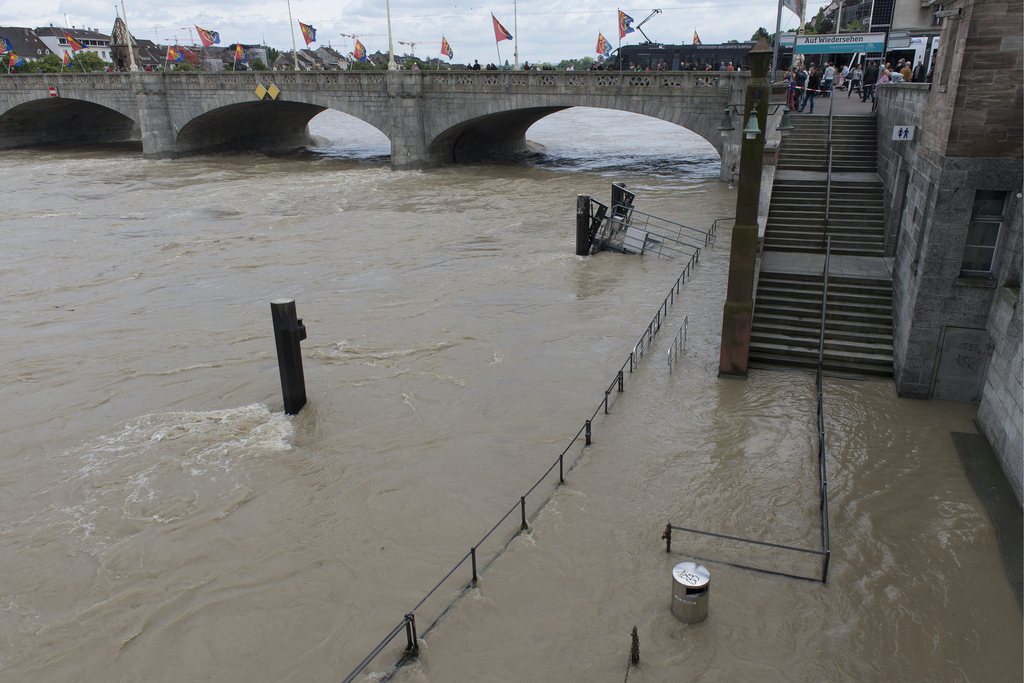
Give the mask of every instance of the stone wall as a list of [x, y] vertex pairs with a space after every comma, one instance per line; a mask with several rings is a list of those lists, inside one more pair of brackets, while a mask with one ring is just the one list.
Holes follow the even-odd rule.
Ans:
[[1020, 287], [1000, 287], [993, 303], [988, 325], [988, 333], [995, 342], [977, 421], [978, 427], [995, 451], [1019, 501], [1024, 500], [1022, 493], [1022, 478], [1024, 474], [1024, 392], [1022, 381], [1024, 374], [1024, 332], [1022, 326]]

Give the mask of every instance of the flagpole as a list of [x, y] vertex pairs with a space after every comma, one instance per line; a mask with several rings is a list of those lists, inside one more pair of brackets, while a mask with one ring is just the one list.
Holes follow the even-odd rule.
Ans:
[[386, 0], [386, 10], [388, 34], [388, 47], [389, 53], [388, 70], [397, 70], [397, 66], [394, 59], [391, 18], [390, 7], [390, 0]]
[[127, 37], [126, 37], [129, 54], [130, 71], [134, 72], [138, 71], [138, 67], [136, 63], [131, 41], [132, 39], [131, 33], [128, 27], [128, 22], [124, 2], [124, 0], [121, 0], [121, 9]]
[[621, 20], [621, 11], [617, 6], [617, 20], [619, 37], [618, 38], [617, 57], [619, 65], [620, 74], [623, 70], [623, 61], [621, 53], [621, 41], [622, 37]]
[[770, 72], [769, 83], [774, 82], [777, 76], [778, 66], [778, 58], [781, 38], [780, 34], [781, 28], [781, 20], [783, 8], [783, 0], [779, 0], [778, 6], [776, 28], [773, 44], [772, 66]]
[[515, 0], [514, 1], [514, 70], [519, 70], [518, 37], [519, 34], [517, 26], [517, 1]]
[[297, 57], [297, 50], [294, 29], [294, 24], [291, 7], [290, 0], [288, 0], [289, 22], [291, 30], [291, 36], [293, 47], [293, 60], [294, 70], [298, 71], [299, 69]]

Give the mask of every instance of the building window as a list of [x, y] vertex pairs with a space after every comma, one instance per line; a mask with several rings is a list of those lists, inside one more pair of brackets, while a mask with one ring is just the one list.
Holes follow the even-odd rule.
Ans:
[[991, 276], [992, 274], [1001, 226], [1004, 218], [1008, 196], [1008, 191], [988, 190], [977, 190], [975, 196], [971, 221], [968, 229], [961, 269], [961, 275], [970, 276]]

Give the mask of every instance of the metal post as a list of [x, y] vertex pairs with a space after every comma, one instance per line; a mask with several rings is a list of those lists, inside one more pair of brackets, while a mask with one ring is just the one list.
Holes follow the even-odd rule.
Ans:
[[640, 659], [638, 631], [636, 626], [634, 626], [631, 636], [632, 640], [631, 647], [630, 660], [631, 664], [635, 666], [639, 664]]
[[822, 583], [827, 583], [827, 578], [829, 569], [830, 559], [830, 550], [826, 550], [824, 559], [823, 564], [823, 574]]
[[589, 195], [577, 195], [576, 222], [576, 255], [583, 256], [589, 255], [591, 246], [590, 227], [590, 211], [591, 199]]
[[634, 369], [634, 351], [631, 351], [629, 361], [630, 359], [630, 373], [632, 373]]
[[294, 70], [298, 72], [299, 68], [297, 57], [297, 49], [294, 28], [294, 24], [290, 2], [290, 0], [287, 3], [289, 15], [289, 23], [291, 30], [291, 35], [293, 47], [293, 62]]
[[406, 656], [411, 657], [417, 656], [419, 651], [418, 644], [418, 637], [416, 632], [415, 617], [413, 613], [405, 614], [407, 641]]
[[617, 375], [618, 387], [618, 392], [621, 393], [624, 391], [623, 385], [624, 383], [624, 378], [622, 370], [620, 370]]
[[271, 302], [272, 316], [274, 328], [285, 413], [292, 415], [297, 414], [307, 401], [301, 355], [300, 342], [306, 339], [306, 330], [301, 319], [297, 318], [295, 299], [276, 299]]
[[476, 550], [476, 546], [471, 549], [472, 573], [472, 578], [471, 585], [474, 586], [478, 583], [477, 565]]
[[671, 544], [672, 528], [671, 523], [667, 523], [665, 528], [662, 537], [666, 542], [666, 552], [669, 553], [671, 552]]
[[585, 445], [589, 446], [592, 442], [591, 435], [591, 421], [587, 420], [585, 424]]
[[608, 400], [609, 398], [610, 390], [606, 390], [605, 392], [604, 405], [604, 413], [608, 415]]
[[564, 452], [559, 455], [559, 485], [564, 484]]
[[526, 516], [525, 496], [521, 496], [521, 530], [525, 532], [529, 528], [527, 523]]

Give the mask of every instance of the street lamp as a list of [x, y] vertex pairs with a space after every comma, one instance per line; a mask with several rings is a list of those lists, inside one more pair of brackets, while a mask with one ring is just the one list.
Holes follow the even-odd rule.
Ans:
[[[785, 138], [793, 128], [788, 107], [785, 103], [776, 103], [768, 106], [769, 115], [775, 115], [781, 107], [785, 107], [781, 119], [775, 129]], [[741, 112], [740, 105], [725, 106], [722, 122], [718, 128], [723, 138], [727, 137], [735, 128], [732, 121], [732, 110], [736, 111], [738, 116]], [[758, 122], [757, 104], [752, 110], [743, 132], [746, 139], [753, 140], [762, 132]]]

